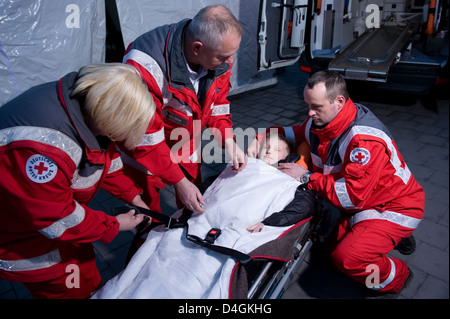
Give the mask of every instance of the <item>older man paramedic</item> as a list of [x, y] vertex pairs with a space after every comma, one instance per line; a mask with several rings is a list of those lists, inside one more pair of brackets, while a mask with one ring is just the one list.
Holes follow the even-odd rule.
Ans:
[[59, 80], [34, 87], [7, 103], [0, 108], [0, 196], [0, 278], [24, 283], [34, 298], [87, 298], [101, 285], [101, 277], [97, 269], [92, 242], [98, 240], [107, 243], [114, 239], [119, 231], [132, 229], [143, 220], [144, 214], [134, 215], [134, 211], [114, 217], [87, 206], [101, 187], [121, 200], [146, 208], [139, 195], [140, 191], [128, 177], [123, 174], [122, 165], [114, 140], [121, 141], [131, 147], [140, 142], [155, 108], [152, 98], [136, 70], [130, 66], [117, 63], [86, 66], [63, 77]]
[[205, 211], [201, 206], [204, 202], [201, 193], [193, 183], [201, 183], [200, 167], [201, 163], [201, 131], [206, 127], [211, 130], [219, 144], [225, 147], [238, 172], [245, 167], [245, 154], [237, 145], [233, 139], [230, 107], [227, 97], [230, 86], [231, 67], [233, 62], [233, 57], [239, 47], [242, 31], [240, 24], [228, 9], [219, 5], [204, 7], [193, 19], [186, 19], [174, 24], [161, 26], [142, 35], [129, 45], [122, 62], [133, 66], [138, 70], [154, 98], [157, 108], [156, 116], [149, 125], [143, 142], [134, 151], [124, 150], [123, 156], [127, 171], [144, 189], [143, 199], [152, 210], [160, 212], [160, 191], [165, 184], [174, 185], [179, 200], [190, 210], [200, 212]]
[[418, 225], [424, 214], [424, 192], [413, 176], [400, 153], [388, 129], [363, 105], [353, 103], [349, 97], [344, 79], [336, 72], [325, 70], [312, 75], [304, 90], [304, 97], [309, 109], [308, 117], [302, 125], [285, 128], [281, 130], [299, 141], [305, 140], [310, 144], [313, 163], [313, 173], [299, 165], [291, 164], [281, 164], [279, 169], [293, 177], [308, 183], [308, 188], [319, 194], [342, 212], [342, 217], [338, 224], [335, 245], [332, 250], [332, 260], [337, 268], [347, 275], [370, 288], [383, 292], [397, 292], [402, 288], [411, 272], [404, 262], [398, 259], [386, 256], [403, 238], [408, 238]]

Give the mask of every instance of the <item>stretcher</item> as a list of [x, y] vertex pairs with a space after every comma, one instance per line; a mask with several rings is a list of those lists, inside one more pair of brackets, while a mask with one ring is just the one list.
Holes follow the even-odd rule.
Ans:
[[383, 25], [379, 28], [374, 29], [366, 32], [332, 60], [327, 68], [343, 73], [346, 79], [382, 82], [386, 82], [388, 77], [389, 71], [395, 60], [400, 58], [399, 53], [411, 39], [413, 32], [412, 26], [408, 24], [403, 26], [393, 25]]
[[205, 191], [206, 212], [186, 217], [185, 211], [181, 210], [150, 231], [143, 245], [136, 251], [123, 271], [109, 281], [93, 295], [94, 299], [127, 298], [131, 299], [152, 298], [164, 299], [245, 298], [280, 298], [312, 245], [313, 234], [320, 220], [317, 214], [296, 224], [282, 227], [265, 226], [260, 233], [250, 233], [245, 228], [259, 222], [272, 213], [282, 210], [293, 198], [299, 182], [260, 160], [251, 159], [243, 171], [235, 174], [229, 165]]

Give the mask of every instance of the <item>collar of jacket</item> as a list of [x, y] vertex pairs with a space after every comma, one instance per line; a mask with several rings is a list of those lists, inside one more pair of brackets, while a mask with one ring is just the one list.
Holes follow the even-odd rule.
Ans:
[[58, 96], [68, 116], [70, 121], [81, 139], [85, 143], [85, 148], [89, 149], [87, 153], [88, 159], [94, 163], [96, 162], [94, 153], [103, 154], [102, 149], [95, 135], [93, 134], [84, 121], [79, 101], [75, 98], [71, 98], [70, 96], [73, 91], [75, 82], [77, 78], [77, 72], [72, 72], [61, 78], [58, 83]]
[[[183, 43], [185, 30], [190, 23], [192, 19], [186, 19], [181, 21], [177, 24], [175, 30], [171, 32], [173, 33], [168, 35], [166, 53], [169, 57], [168, 62], [168, 73], [170, 76], [171, 85], [180, 89], [182, 89], [175, 84], [180, 84], [193, 90], [193, 87], [189, 79], [187, 67], [184, 61], [184, 55], [183, 51], [184, 45]], [[219, 65], [215, 70], [208, 70], [206, 77], [212, 79], [221, 75], [228, 71], [231, 67], [229, 64]]]
[[314, 122], [312, 125], [312, 133], [316, 134], [321, 140], [326, 139], [330, 140], [335, 138], [342, 134], [353, 121], [356, 117], [357, 113], [357, 109], [352, 100], [349, 97], [343, 107], [334, 120], [329, 123], [329, 124], [322, 128], [315, 128]]

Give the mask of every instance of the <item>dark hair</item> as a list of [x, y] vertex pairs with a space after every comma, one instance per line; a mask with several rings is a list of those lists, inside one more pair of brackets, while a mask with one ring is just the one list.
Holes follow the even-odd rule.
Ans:
[[308, 81], [307, 86], [312, 89], [316, 84], [320, 83], [324, 83], [327, 91], [327, 97], [330, 102], [334, 101], [338, 95], [343, 95], [346, 100], [348, 99], [349, 95], [347, 89], [346, 83], [342, 75], [335, 71], [329, 70], [322, 70], [315, 73], [310, 77]]

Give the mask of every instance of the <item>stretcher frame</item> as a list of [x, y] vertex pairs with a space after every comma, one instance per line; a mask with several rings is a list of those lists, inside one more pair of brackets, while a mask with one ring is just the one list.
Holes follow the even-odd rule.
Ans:
[[293, 280], [298, 269], [312, 246], [312, 239], [308, 236], [304, 237], [306, 231], [311, 227], [310, 222], [304, 225], [305, 231], [295, 244], [293, 248], [294, 252], [294, 257], [291, 261], [284, 263], [280, 268], [275, 261], [268, 261], [261, 271], [258, 276], [250, 287], [247, 295], [248, 299], [280, 299]]
[[280, 299], [296, 277], [297, 272], [316, 239], [318, 230], [323, 218], [323, 210], [317, 209], [313, 217], [301, 226], [302, 228], [298, 237], [293, 246], [293, 258], [287, 262], [281, 262], [272, 260], [268, 260], [249, 287], [247, 299]]

